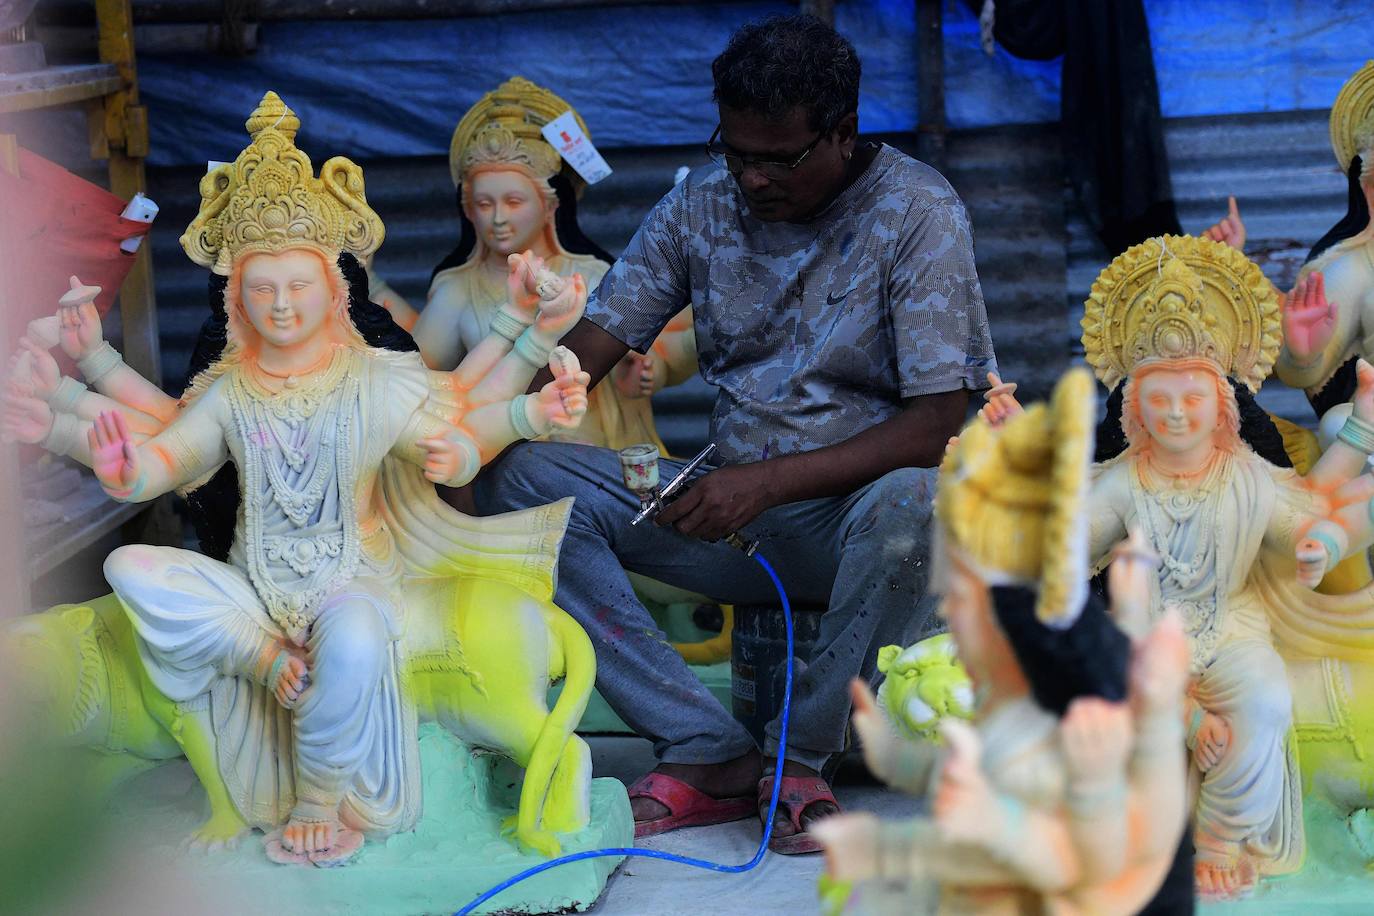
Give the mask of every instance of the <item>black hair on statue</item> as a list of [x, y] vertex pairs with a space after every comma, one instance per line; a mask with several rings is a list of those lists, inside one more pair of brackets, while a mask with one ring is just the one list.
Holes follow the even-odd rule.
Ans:
[[[587, 236], [579, 226], [577, 211], [577, 198], [574, 186], [567, 173], [569, 167], [565, 166], [562, 171], [548, 179], [557, 196], [558, 206], [555, 212], [555, 231], [560, 245], [567, 253], [575, 255], [589, 255], [609, 265], [616, 259]], [[464, 264], [471, 256], [476, 244], [476, 229], [463, 210], [461, 187], [457, 192], [457, 206], [460, 224], [460, 235], [458, 245], [441, 260], [431, 273], [431, 281], [441, 271]]]
[[1357, 369], [1358, 357], [1352, 357], [1339, 368], [1319, 391], [1306, 395], [1318, 418], [1322, 416], [1332, 407], [1352, 401], [1357, 389]]
[[[1248, 387], [1234, 379], [1228, 379], [1235, 393], [1240, 423], [1239, 436], [1256, 454], [1278, 467], [1291, 468], [1292, 462], [1285, 449], [1282, 436], [1270, 416], [1258, 403]], [[1128, 446], [1122, 422], [1125, 383], [1121, 383], [1109, 393], [1105, 406], [1105, 416], [1097, 428], [1094, 461], [1100, 463], [1111, 460], [1124, 452]]]
[[999, 625], [1005, 634], [1027, 679], [1036, 703], [1047, 711], [1062, 717], [1072, 702], [1079, 697], [1092, 696], [1118, 703], [1126, 699], [1131, 644], [1129, 639], [1108, 616], [1106, 602], [1090, 592], [1077, 618], [1067, 629], [1054, 629], [1039, 620], [1034, 613], [1038, 596], [1034, 590], [1020, 586], [997, 586], [992, 589], [992, 599]]
[[[203, 554], [215, 559], [226, 560], [232, 543], [240, 499], [236, 467], [229, 460], [204, 484], [187, 495], [189, 514]], [[417, 347], [410, 335], [398, 326], [385, 309], [369, 300], [367, 273], [353, 254], [345, 252], [340, 254], [337, 263], [347, 285], [350, 318], [368, 345], [401, 352], [417, 351]], [[187, 386], [200, 373], [218, 361], [228, 343], [226, 296], [228, 278], [211, 273], [208, 285], [208, 295], [211, 314], [204, 322], [194, 348], [187, 376]]]
[[1346, 174], [1348, 193], [1347, 212], [1312, 248], [1304, 263], [1309, 263], [1317, 258], [1331, 247], [1361, 232], [1369, 226], [1371, 218], [1369, 207], [1360, 182], [1363, 166], [1361, 155], [1354, 155]]
[[812, 15], [796, 14], [772, 17], [743, 26], [733, 34], [723, 52], [712, 62], [713, 100], [727, 108], [755, 113], [771, 120], [781, 119], [800, 106], [806, 110], [811, 130], [831, 132], [842, 117], [858, 111], [861, 61], [853, 45], [833, 28]]

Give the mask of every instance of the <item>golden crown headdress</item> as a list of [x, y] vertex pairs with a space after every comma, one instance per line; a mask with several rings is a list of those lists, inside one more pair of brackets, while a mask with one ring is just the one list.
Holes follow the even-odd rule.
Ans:
[[[1370, 60], [1347, 81], [1338, 94], [1330, 113], [1330, 133], [1333, 152], [1343, 172], [1347, 172], [1354, 155], [1367, 153], [1374, 144], [1374, 60]], [[1374, 164], [1367, 162], [1363, 164], [1366, 170], [1374, 168]]]
[[1082, 368], [1068, 371], [1056, 385], [1050, 404], [1036, 403], [995, 429], [980, 417], [967, 426], [941, 464], [935, 511], [947, 541], [993, 579], [1038, 588], [1037, 617], [1050, 627], [1067, 628], [1077, 617], [1085, 600], [1088, 577], [1088, 500], [1096, 405], [1093, 378]]
[[192, 261], [226, 276], [240, 255], [257, 252], [274, 252], [301, 246], [316, 248], [332, 259], [346, 250], [364, 262], [374, 254], [384, 239], [384, 225], [366, 201], [362, 169], [346, 157], [329, 158], [316, 179], [310, 159], [293, 143], [301, 122], [273, 91], [268, 91], [244, 125], [252, 140], [232, 164], [221, 164], [207, 173], [200, 182], [201, 202], [199, 212], [179, 241]]
[[[561, 97], [517, 75], [482, 97], [461, 119], [452, 137], [449, 155], [451, 177], [456, 188], [470, 170], [485, 164], [512, 164], [525, 167], [538, 178], [547, 179], [556, 174], [562, 166], [562, 158], [541, 134], [542, 127], [564, 113], [572, 111], [577, 123], [590, 140], [590, 134], [580, 116]], [[581, 180], [574, 176], [575, 186], [581, 188]]]
[[1241, 253], [1225, 244], [1191, 236], [1163, 236], [1137, 245], [1115, 258], [1094, 281], [1081, 322], [1086, 359], [1109, 390], [1116, 387], [1143, 359], [1206, 358], [1217, 363], [1225, 376], [1237, 379], [1254, 392], [1271, 371], [1281, 346], [1280, 306], [1275, 292], [1258, 267]]

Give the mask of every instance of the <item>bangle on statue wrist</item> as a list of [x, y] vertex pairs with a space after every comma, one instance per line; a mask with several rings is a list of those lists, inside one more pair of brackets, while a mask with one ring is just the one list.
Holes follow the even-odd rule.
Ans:
[[503, 309], [499, 309], [493, 317], [489, 329], [490, 333], [494, 333], [511, 342], [515, 342], [532, 323], [532, 321], [524, 321], [515, 315]]
[[526, 405], [531, 395], [519, 395], [511, 400], [509, 412], [511, 424], [519, 437], [523, 439], [533, 439], [538, 438], [540, 434], [530, 422], [526, 413]]
[[1195, 703], [1194, 707], [1185, 736], [1185, 745], [1189, 750], [1193, 750], [1196, 745], [1196, 738], [1202, 724], [1205, 712], [1200, 705]]
[[536, 338], [533, 325], [525, 330], [515, 341], [513, 347], [513, 352], [522, 359], [537, 369], [541, 369], [547, 366], [553, 346], [544, 344]]
[[115, 369], [123, 362], [122, 357], [107, 341], [102, 341], [100, 345], [92, 352], [77, 362], [77, 366], [89, 384], [95, 384]]
[[289, 653], [284, 650], [279, 650], [269, 669], [265, 685], [270, 690], [274, 690], [279, 677], [282, 670], [288, 662], [290, 657]]
[[1325, 548], [1328, 558], [1328, 568], [1334, 566], [1340, 558], [1341, 554], [1339, 547], [1331, 535], [1314, 528], [1307, 533], [1307, 537], [1317, 541]]
[[88, 390], [86, 385], [68, 376], [62, 376], [58, 384], [46, 399], [51, 408], [56, 412], [74, 413], [76, 404], [82, 394]]
[[121, 502], [136, 502], [144, 491], [146, 483], [146, 471], [141, 469], [138, 477], [132, 486], [126, 489], [112, 489], [101, 482], [102, 488], [111, 498]]
[[1374, 426], [1351, 414], [1347, 419], [1337, 435], [1338, 439], [1343, 442], [1366, 455], [1374, 455]]
[[64, 456], [70, 454], [81, 440], [82, 422], [72, 414], [63, 412], [54, 412], [52, 423], [48, 432], [40, 443], [41, 447], [52, 453]]

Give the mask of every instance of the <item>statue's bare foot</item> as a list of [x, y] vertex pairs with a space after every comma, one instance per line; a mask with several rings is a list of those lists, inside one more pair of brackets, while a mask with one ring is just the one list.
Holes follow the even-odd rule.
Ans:
[[282, 843], [288, 850], [299, 853], [311, 853], [328, 849], [334, 845], [341, 826], [337, 821], [324, 821], [308, 820], [291, 817], [283, 831]]
[[251, 828], [235, 813], [214, 812], [188, 839], [187, 845], [190, 849], [215, 852], [236, 847], [240, 839], [248, 833]]
[[1243, 856], [1231, 861], [1213, 861], [1200, 858], [1195, 864], [1195, 876], [1198, 895], [1205, 900], [1217, 900], [1234, 899], [1246, 896], [1254, 889], [1258, 879], [1257, 871], [1252, 860]]
[[359, 832], [345, 828], [336, 820], [318, 820], [293, 816], [284, 828], [269, 835], [265, 844], [268, 858], [280, 864], [303, 864], [332, 865], [343, 864], [360, 850], [363, 838]]

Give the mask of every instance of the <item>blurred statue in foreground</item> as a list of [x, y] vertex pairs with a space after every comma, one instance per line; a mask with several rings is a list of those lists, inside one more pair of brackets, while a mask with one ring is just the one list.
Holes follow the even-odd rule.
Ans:
[[855, 683], [856, 723], [863, 737], [865, 757], [876, 774], [896, 787], [931, 796], [931, 816], [889, 823], [863, 813], [838, 816], [816, 826], [833, 879], [856, 882], [850, 906], [855, 912], [1136, 913], [1159, 892], [1179, 846], [1186, 819], [1187, 779], [1181, 732], [1187, 670], [1185, 641], [1176, 615], [1146, 626], [1150, 554], [1134, 543], [1113, 563], [1114, 613], [1139, 629], [1135, 642], [1109, 618], [1101, 600], [1087, 594], [1087, 503], [1094, 403], [1091, 377], [1080, 369], [1059, 382], [1051, 405], [1036, 405], [998, 429], [979, 418], [952, 444], [941, 470], [937, 507], [944, 617], [978, 697], [973, 725], [949, 719], [942, 727], [947, 748], [899, 737], [886, 727], [865, 686]]

